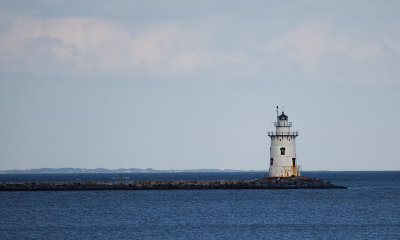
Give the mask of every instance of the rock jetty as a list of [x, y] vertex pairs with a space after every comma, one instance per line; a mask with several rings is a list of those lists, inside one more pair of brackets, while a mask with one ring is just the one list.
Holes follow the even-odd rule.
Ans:
[[154, 180], [132, 181], [108, 182], [97, 181], [81, 182], [6, 182], [0, 183], [0, 191], [40, 191], [91, 190], [176, 190], [180, 189], [184, 190], [205, 189], [347, 189], [343, 186], [338, 186], [320, 179], [306, 177], [302, 175], [302, 177], [279, 178], [273, 177], [265, 177], [261, 179], [249, 180]]

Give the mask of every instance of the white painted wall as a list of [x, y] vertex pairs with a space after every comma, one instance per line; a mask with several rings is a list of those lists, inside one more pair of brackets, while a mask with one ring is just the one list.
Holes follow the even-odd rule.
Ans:
[[[274, 136], [274, 134], [270, 134], [271, 140], [270, 155], [270, 159], [273, 158], [273, 162], [272, 166], [270, 160], [269, 177], [289, 177], [296, 174], [295, 170], [293, 167], [293, 163], [292, 159], [296, 157], [295, 136], [292, 134], [290, 134], [290, 127], [285, 127], [289, 124], [288, 121], [278, 121], [278, 125], [276, 129], [277, 136]], [[285, 148], [285, 155], [281, 155], [281, 147]], [[296, 158], [296, 166], [299, 164]], [[283, 125], [284, 127], [280, 127]]]

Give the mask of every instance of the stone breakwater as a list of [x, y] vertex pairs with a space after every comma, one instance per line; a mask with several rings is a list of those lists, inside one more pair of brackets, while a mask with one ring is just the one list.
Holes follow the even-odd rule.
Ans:
[[198, 189], [346, 189], [346, 187], [338, 186], [320, 179], [304, 177], [279, 178], [265, 177], [261, 179], [249, 180], [180, 180], [176, 181], [168, 180], [154, 180], [132, 181], [110, 182], [93, 181], [85, 182], [6, 182], [0, 183], [0, 191], [54, 191], [77, 190], [172, 190], [185, 189], [189, 190]]

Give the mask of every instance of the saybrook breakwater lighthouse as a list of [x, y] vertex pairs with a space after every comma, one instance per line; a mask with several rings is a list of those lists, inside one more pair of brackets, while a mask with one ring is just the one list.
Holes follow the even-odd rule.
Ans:
[[290, 131], [292, 123], [288, 121], [288, 116], [283, 112], [278, 116], [279, 111], [277, 106], [277, 122], [274, 123], [276, 130], [267, 134], [271, 137], [270, 160], [269, 176], [265, 176], [260, 179], [246, 180], [234, 179], [220, 180], [153, 180], [127, 181], [105, 182], [101, 181], [75, 182], [0, 182], [0, 191], [62, 191], [71, 190], [75, 191], [80, 190], [173, 190], [181, 189], [183, 190], [206, 189], [346, 189], [346, 187], [335, 185], [329, 182], [325, 182], [321, 179], [312, 178], [305, 176], [300, 176], [300, 168], [297, 164], [296, 159], [296, 155], [295, 140], [299, 133]]
[[296, 151], [295, 140], [298, 135], [298, 131], [290, 131], [292, 123], [288, 121], [288, 116], [283, 112], [279, 115], [278, 107], [276, 107], [277, 117], [277, 122], [274, 122], [274, 126], [276, 127], [275, 131], [268, 132], [268, 136], [271, 138], [270, 157], [269, 177], [285, 177], [300, 176], [300, 166], [297, 165], [296, 160]]

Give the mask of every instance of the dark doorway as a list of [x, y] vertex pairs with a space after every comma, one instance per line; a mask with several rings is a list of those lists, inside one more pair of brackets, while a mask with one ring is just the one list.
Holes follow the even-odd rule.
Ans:
[[281, 147], [280, 150], [281, 151], [281, 155], [285, 155], [285, 150], [287, 150], [283, 147]]

